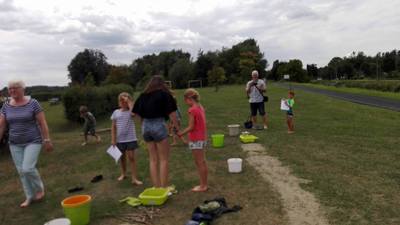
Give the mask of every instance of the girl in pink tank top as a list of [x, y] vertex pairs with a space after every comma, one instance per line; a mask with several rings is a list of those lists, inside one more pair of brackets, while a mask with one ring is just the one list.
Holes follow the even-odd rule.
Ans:
[[189, 141], [189, 147], [192, 151], [192, 153], [199, 175], [200, 181], [200, 185], [193, 187], [192, 190], [194, 192], [204, 192], [208, 190], [208, 170], [205, 158], [205, 149], [207, 137], [206, 123], [206, 119], [204, 110], [200, 103], [200, 96], [198, 92], [194, 89], [187, 89], [184, 94], [184, 100], [186, 104], [190, 107], [188, 111], [189, 124], [187, 128], [177, 134], [180, 136], [184, 135], [188, 133]]

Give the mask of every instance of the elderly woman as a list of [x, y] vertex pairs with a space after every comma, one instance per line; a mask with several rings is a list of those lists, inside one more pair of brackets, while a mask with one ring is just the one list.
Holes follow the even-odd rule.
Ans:
[[54, 150], [50, 140], [48, 127], [46, 122], [44, 113], [37, 100], [24, 96], [25, 85], [23, 81], [19, 80], [13, 80], [8, 83], [8, 90], [10, 97], [10, 101], [5, 102], [0, 111], [0, 140], [3, 136], [7, 124], [9, 131], [9, 141], [10, 151], [21, 180], [26, 199], [20, 206], [24, 208], [28, 206], [34, 201], [39, 201], [45, 196], [43, 183], [37, 170], [36, 165], [42, 146], [49, 152]]

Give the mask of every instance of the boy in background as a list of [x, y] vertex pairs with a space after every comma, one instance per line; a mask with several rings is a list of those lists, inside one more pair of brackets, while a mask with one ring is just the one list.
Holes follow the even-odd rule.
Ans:
[[97, 142], [99, 143], [101, 140], [100, 136], [96, 134], [95, 128], [96, 124], [96, 120], [92, 113], [88, 111], [88, 110], [87, 106], [80, 106], [79, 110], [80, 114], [80, 117], [84, 119], [84, 125], [83, 129], [84, 135], [84, 142], [82, 143], [82, 147], [83, 146], [87, 145], [88, 139], [88, 135], [90, 135], [96, 137]]

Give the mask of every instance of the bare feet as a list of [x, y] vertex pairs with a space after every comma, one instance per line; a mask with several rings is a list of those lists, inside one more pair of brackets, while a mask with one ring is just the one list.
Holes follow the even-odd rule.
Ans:
[[134, 185], [138, 185], [139, 186], [143, 184], [143, 182], [134, 178], [132, 178], [132, 184]]
[[99, 136], [97, 136], [97, 143], [100, 143], [101, 141], [101, 137]]
[[127, 177], [123, 174], [121, 174], [119, 178], [118, 176], [118, 181], [121, 181], [125, 179]]
[[171, 143], [170, 146], [176, 146], [178, 144], [175, 142], [173, 143]]
[[208, 187], [206, 186], [196, 186], [190, 190], [193, 192], [206, 192], [208, 189]]
[[288, 131], [288, 134], [293, 134], [295, 132], [293, 131]]
[[45, 192], [43, 191], [36, 193], [34, 201], [39, 201], [43, 199], [45, 195]]
[[31, 202], [31, 201], [27, 199], [22, 203], [20, 205], [21, 208], [25, 208], [29, 206]]

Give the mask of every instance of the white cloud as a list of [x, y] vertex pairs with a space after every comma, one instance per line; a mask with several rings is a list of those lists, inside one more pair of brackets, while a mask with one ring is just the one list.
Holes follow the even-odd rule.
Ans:
[[10, 78], [17, 76], [27, 80], [27, 84], [67, 84], [67, 66], [74, 55], [85, 48], [95, 48], [103, 51], [111, 63], [129, 63], [137, 57], [175, 48], [190, 52], [194, 58], [199, 50], [214, 50], [230, 46], [247, 38], [255, 38], [270, 63], [276, 59], [286, 60], [296, 58], [302, 59], [304, 64], [313, 63], [323, 66], [334, 56], [342, 56], [353, 51], [363, 51], [368, 54], [374, 54], [379, 51], [388, 51], [399, 47], [400, 25], [400, 15], [396, 9], [400, 8], [400, 2], [395, 0], [337, 0], [268, 0], [223, 1], [219, 0], [172, 0], [168, 1], [160, 0], [141, 1], [121, 0], [88, 0], [84, 1], [72, 0], [45, 1], [17, 0], [0, 0], [0, 86], [4, 85]]

